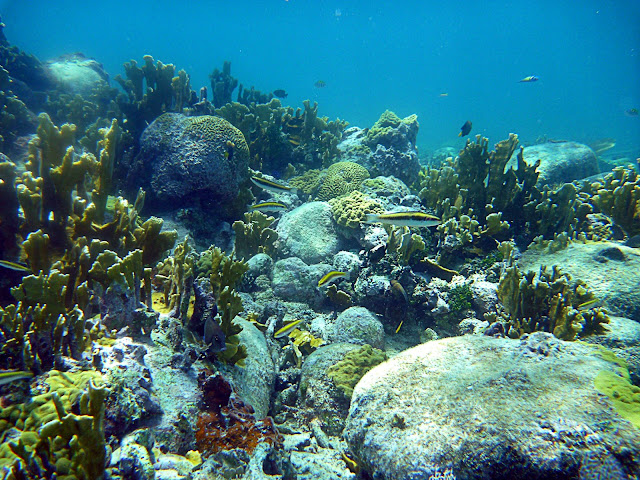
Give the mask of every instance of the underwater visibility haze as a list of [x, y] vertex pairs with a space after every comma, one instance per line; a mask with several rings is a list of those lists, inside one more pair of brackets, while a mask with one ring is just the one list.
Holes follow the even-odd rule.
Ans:
[[640, 6], [637, 1], [530, 2], [224, 1], [57, 2], [0, 0], [0, 480], [216, 479], [505, 480], [521, 479], [630, 480], [640, 478]]

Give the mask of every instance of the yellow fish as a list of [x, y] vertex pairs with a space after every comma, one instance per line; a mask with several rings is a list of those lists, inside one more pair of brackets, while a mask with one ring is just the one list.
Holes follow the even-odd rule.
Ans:
[[379, 223], [412, 227], [429, 227], [441, 224], [441, 220], [437, 217], [418, 211], [407, 211], [405, 212], [400, 212], [377, 214], [366, 214], [366, 218], [362, 223], [370, 224], [375, 223]]
[[18, 380], [27, 379], [33, 377], [34, 375], [31, 371], [0, 371], [0, 385], [4, 385]]
[[303, 320], [295, 320], [285, 325], [277, 331], [274, 334], [274, 338], [278, 339], [289, 335], [302, 321]]
[[27, 273], [32, 273], [32, 270], [27, 266], [23, 264], [18, 263], [5, 260], [0, 260], [0, 267], [3, 267], [11, 270], [23, 272]]
[[330, 271], [321, 278], [318, 282], [318, 287], [320, 287], [331, 282], [341, 278], [345, 278], [347, 277], [347, 273], [346, 272], [336, 271]]

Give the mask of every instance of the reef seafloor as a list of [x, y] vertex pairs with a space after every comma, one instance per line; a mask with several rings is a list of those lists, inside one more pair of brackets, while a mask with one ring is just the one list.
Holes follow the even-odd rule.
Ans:
[[589, 146], [569, 141], [546, 141], [521, 147], [515, 133], [491, 147], [487, 138], [472, 137], [460, 151], [450, 148], [420, 157], [415, 145], [419, 126], [415, 114], [403, 119], [387, 110], [373, 126], [359, 128], [318, 115], [318, 105], [307, 101], [295, 111], [270, 94], [239, 86], [228, 62], [211, 74], [211, 87], [192, 90], [188, 73], [149, 57], [126, 63], [112, 86], [100, 63], [76, 53], [44, 63], [10, 44], [0, 31], [0, 412], [0, 479], [383, 479], [387, 480], [636, 479], [640, 476], [640, 189], [636, 164], [599, 155]]

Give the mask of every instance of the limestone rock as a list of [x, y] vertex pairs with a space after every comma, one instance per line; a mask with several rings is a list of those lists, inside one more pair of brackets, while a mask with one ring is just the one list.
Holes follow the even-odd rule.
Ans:
[[375, 348], [384, 349], [384, 329], [381, 321], [367, 309], [363, 307], [350, 307], [341, 313], [327, 332], [327, 342], [343, 342], [361, 345], [368, 344]]
[[284, 214], [280, 220], [276, 229], [278, 233], [278, 250], [285, 256], [294, 256], [309, 264], [324, 262], [331, 263], [332, 258], [339, 250], [339, 242], [330, 206], [327, 202], [310, 202]]
[[538, 180], [538, 185], [551, 184], [560, 184], [582, 179], [599, 173], [599, 169], [596, 154], [586, 145], [574, 142], [549, 142], [524, 148], [524, 159], [530, 166], [540, 159], [541, 163], [538, 169], [540, 173]]
[[[598, 356], [594, 347], [576, 342], [564, 342], [543, 331], [518, 340], [480, 336], [455, 337], [432, 341], [407, 350], [369, 371], [355, 387], [344, 435], [349, 446], [368, 472], [375, 472], [375, 478], [390, 480], [416, 478], [461, 478], [469, 480], [504, 480], [518, 478], [630, 478], [640, 471], [640, 430], [621, 417], [610, 399], [595, 389], [594, 380], [600, 371], [615, 372], [618, 366]], [[626, 472], [631, 476], [612, 476], [611, 472]]]

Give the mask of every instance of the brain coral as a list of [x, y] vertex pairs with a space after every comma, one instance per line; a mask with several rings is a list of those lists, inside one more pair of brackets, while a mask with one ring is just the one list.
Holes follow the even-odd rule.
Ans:
[[207, 203], [233, 200], [237, 196], [240, 184], [248, 177], [249, 149], [242, 132], [222, 118], [209, 115], [190, 117], [174, 113], [165, 113], [148, 126], [141, 136], [141, 148], [137, 164], [142, 168], [136, 172], [129, 173], [139, 177], [140, 183], [150, 191], [152, 202], [156, 200], [176, 208], [187, 202], [191, 204], [198, 200]]
[[357, 227], [365, 218], [366, 214], [371, 213], [383, 213], [384, 209], [379, 203], [366, 197], [361, 191], [352, 191], [349, 195], [336, 199], [329, 200], [335, 220], [340, 225], [353, 228]]
[[357, 163], [351, 162], [338, 162], [329, 166], [326, 176], [318, 192], [318, 198], [324, 201], [344, 195], [356, 190], [359, 188], [363, 180], [369, 178], [369, 173], [367, 169]]

